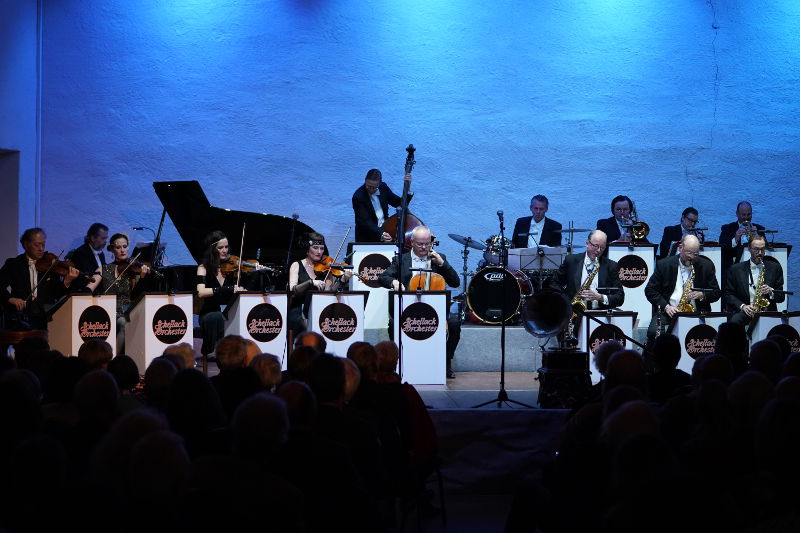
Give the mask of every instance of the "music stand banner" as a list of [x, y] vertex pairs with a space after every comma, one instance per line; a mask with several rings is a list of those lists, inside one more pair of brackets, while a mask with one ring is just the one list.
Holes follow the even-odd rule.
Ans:
[[[622, 344], [624, 348], [629, 349], [635, 348], [624, 337], [633, 337], [634, 326], [638, 313], [627, 311], [589, 311], [582, 317], [580, 330], [578, 336], [578, 346], [583, 347], [589, 353], [593, 355], [597, 347], [604, 342], [611, 340], [616, 340]], [[598, 383], [602, 377], [594, 366], [592, 356], [589, 367], [592, 384]], [[600, 324], [585, 315], [592, 315], [604, 323]]]
[[404, 381], [414, 385], [421, 384], [437, 384], [442, 385], [446, 383], [446, 363], [447, 313], [449, 302], [449, 291], [432, 291], [422, 292], [406, 291], [402, 292], [402, 309], [400, 309], [400, 299], [397, 292], [389, 291], [394, 317], [400, 317], [393, 320], [393, 337], [397, 343], [402, 331], [402, 355], [400, 372]]
[[350, 281], [350, 290], [355, 291], [365, 291], [369, 292], [364, 315], [364, 329], [385, 329], [389, 322], [389, 302], [388, 289], [381, 287], [378, 283], [378, 278], [389, 266], [398, 248], [392, 243], [352, 243], [352, 263], [354, 267], [354, 273], [358, 273], [362, 279], [357, 276], [353, 276]]
[[167, 346], [183, 343], [193, 344], [193, 322], [192, 317], [193, 291], [183, 291], [178, 293], [146, 292], [141, 295], [132, 305], [127, 314], [129, 321], [126, 327], [126, 352], [136, 362], [140, 372], [144, 373], [152, 360], [161, 355]]
[[357, 292], [341, 292], [337, 293], [323, 292], [316, 292], [312, 293], [309, 311], [308, 329], [322, 335], [327, 340], [327, 352], [342, 357], [346, 357], [348, 348], [352, 343], [364, 340], [364, 310], [368, 293], [364, 291]]
[[[788, 256], [791, 250], [791, 246], [783, 243], [774, 243], [772, 244], [768, 244], [766, 251], [766, 255], [770, 256], [776, 259], [782, 267], [784, 279], [783, 278], [784, 290], [788, 290]], [[777, 311], [783, 311], [787, 310], [789, 297], [787, 296], [783, 302], [776, 303]]]
[[609, 243], [608, 248], [608, 257], [619, 264], [619, 276], [625, 291], [625, 301], [619, 308], [624, 311], [638, 312], [638, 322], [644, 325], [648, 324], [652, 316], [652, 305], [645, 296], [644, 290], [654, 270], [656, 245], [645, 243]]
[[714, 354], [715, 339], [719, 325], [727, 321], [728, 313], [708, 313], [704, 315], [697, 313], [678, 313], [675, 319], [676, 321], [671, 333], [679, 338], [681, 346], [681, 356], [677, 368], [691, 374], [695, 359], [702, 356]]
[[110, 295], [93, 296], [89, 294], [71, 294], [62, 299], [49, 311], [50, 319], [48, 323], [48, 338], [51, 349], [57, 350], [68, 356], [76, 356], [82, 344], [91, 339], [103, 340], [110, 344], [116, 356], [116, 295]]
[[751, 338], [752, 343], [762, 340], [773, 335], [778, 335], [782, 336], [788, 340], [792, 348], [792, 352], [800, 351], [800, 311], [787, 312], [789, 313], [771, 312], [765, 312], [760, 314], [754, 327]]
[[288, 303], [288, 294], [284, 292], [275, 292], [266, 294], [259, 292], [244, 292], [236, 294], [235, 298], [225, 311], [225, 335], [239, 335], [256, 343], [262, 353], [268, 353], [278, 356], [281, 360], [282, 369], [286, 370], [287, 328], [286, 322]]
[[[722, 272], [721, 253], [721, 246], [716, 243], [709, 243], [701, 245], [700, 253], [714, 263], [715, 271], [715, 277], [719, 287], [723, 289], [721, 277]], [[722, 312], [722, 303], [725, 297], [722, 297], [711, 305], [711, 312]]]

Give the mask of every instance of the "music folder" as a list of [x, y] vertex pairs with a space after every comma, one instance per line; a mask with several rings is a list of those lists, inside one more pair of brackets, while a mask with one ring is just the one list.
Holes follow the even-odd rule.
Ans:
[[513, 248], [508, 250], [508, 268], [516, 270], [556, 269], [560, 267], [567, 252], [567, 246], [543, 246], [531, 248]]

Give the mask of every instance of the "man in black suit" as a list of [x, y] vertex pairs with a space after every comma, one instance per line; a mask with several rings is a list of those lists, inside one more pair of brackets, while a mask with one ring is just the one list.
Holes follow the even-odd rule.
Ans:
[[[352, 197], [352, 205], [355, 217], [355, 242], [392, 242], [392, 237], [380, 228], [389, 217], [388, 206], [399, 207], [401, 203], [401, 197], [394, 194], [386, 184], [382, 182], [381, 172], [377, 169], [370, 169], [366, 175], [364, 184], [355, 191]], [[410, 174], [405, 174], [404, 181], [410, 184], [412, 179]], [[413, 194], [409, 194], [409, 203]]]
[[532, 197], [530, 205], [532, 216], [517, 218], [514, 229], [512, 243], [515, 248], [532, 248], [538, 245], [547, 246], [560, 246], [562, 241], [562, 234], [556, 231], [562, 228], [561, 224], [545, 216], [549, 206], [549, 200], [544, 195], [537, 195]]
[[108, 237], [108, 227], [102, 223], [96, 222], [90, 226], [84, 239], [84, 244], [73, 250], [67, 254], [66, 259], [72, 262], [79, 271], [85, 273], [94, 271], [106, 264], [105, 249]]
[[[454, 288], [460, 285], [459, 275], [447, 261], [445, 256], [431, 249], [431, 232], [426, 226], [418, 226], [412, 231], [411, 244], [412, 248], [411, 253], [404, 253], [399, 263], [397, 256], [393, 257], [391, 264], [379, 277], [379, 282], [383, 287], [395, 290], [404, 290], [408, 287], [413, 274], [411, 270], [420, 268], [429, 269], [438, 274], [442, 275], [447, 285]], [[460, 339], [461, 325], [459, 317], [447, 314], [448, 334], [446, 347], [447, 367], [447, 378], [454, 378], [455, 374], [451, 367], [451, 362], [456, 348]], [[398, 281], [398, 269], [400, 274]]]
[[70, 267], [68, 273], [63, 279], [52, 272], [46, 273], [37, 271], [37, 261], [43, 258], [45, 252], [46, 234], [41, 228], [26, 229], [20, 239], [25, 253], [7, 260], [0, 271], [0, 300], [8, 321], [6, 326], [21, 329], [47, 329], [46, 307], [52, 305], [58, 298], [67, 293], [73, 281], [79, 274], [77, 269]]
[[695, 310], [710, 312], [710, 304], [720, 299], [720, 289], [716, 280], [714, 263], [704, 257], [698, 260], [700, 243], [696, 236], [686, 234], [678, 247], [678, 255], [665, 258], [657, 262], [653, 273], [645, 288], [645, 296], [657, 309], [648, 329], [648, 343], [652, 345], [660, 320], [662, 332], [671, 329], [672, 320], [679, 311], [677, 306], [683, 295], [685, 287], [694, 272], [694, 278], [689, 288], [698, 288], [711, 289], [711, 293], [691, 290], [686, 295], [687, 302], [693, 305]]
[[[629, 242], [634, 239], [628, 228], [624, 227], [632, 224], [631, 214], [634, 209], [632, 201], [628, 196], [620, 195], [611, 200], [611, 209], [612, 217], [598, 220], [596, 228], [604, 232], [607, 236], [609, 242]], [[645, 236], [643, 239], [637, 239], [637, 242], [649, 242]]]
[[[619, 271], [617, 263], [609, 258], [604, 254], [607, 244], [607, 238], [604, 232], [595, 229], [589, 235], [586, 241], [586, 252], [568, 255], [564, 260], [556, 275], [550, 282], [550, 288], [561, 291], [571, 300], [575, 297], [581, 287], [595, 269], [599, 268], [588, 289], [580, 292], [580, 297], [586, 304], [587, 310], [596, 309], [607, 309], [621, 306], [624, 302], [624, 292], [622, 284], [619, 278]], [[606, 295], [597, 291], [597, 287], [613, 287], [617, 289]]]
[[[748, 324], [756, 312], [753, 306], [753, 302], [757, 283], [762, 269], [764, 269], [764, 279], [759, 291], [759, 297], [766, 299], [770, 303], [765, 310], [772, 311], [776, 309], [776, 303], [784, 301], [785, 296], [782, 292], [783, 288], [783, 273], [780, 263], [775, 260], [765, 260], [766, 240], [760, 235], [753, 238], [748, 244], [750, 260], [732, 265], [728, 273], [725, 286], [725, 301], [729, 310], [733, 313], [728, 321], [744, 325]], [[774, 291], [781, 291], [778, 295]]]
[[719, 240], [721, 248], [721, 262], [723, 287], [725, 284], [728, 270], [732, 265], [741, 261], [747, 261], [748, 257], [744, 257], [743, 253], [747, 248], [750, 237], [756, 234], [763, 236], [765, 227], [761, 225], [752, 223], [752, 205], [745, 200], [737, 204], [736, 214], [737, 221], [722, 226]]
[[658, 258], [662, 259], [666, 257], [677, 253], [677, 246], [685, 234], [691, 234], [697, 236], [701, 244], [704, 242], [704, 233], [700, 230], [695, 229], [699, 219], [698, 211], [692, 207], [687, 207], [682, 214], [680, 224], [673, 226], [668, 226], [664, 228], [664, 232], [660, 244]]

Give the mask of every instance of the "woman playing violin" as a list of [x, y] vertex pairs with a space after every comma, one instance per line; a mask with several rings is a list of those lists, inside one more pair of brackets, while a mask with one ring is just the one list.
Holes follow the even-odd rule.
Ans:
[[124, 354], [125, 330], [126, 321], [125, 313], [132, 303], [132, 291], [137, 281], [148, 274], [150, 270], [148, 266], [142, 263], [132, 261], [129, 255], [129, 236], [123, 233], [114, 233], [107, 248], [113, 255], [114, 261], [95, 270], [97, 275], [87, 284], [87, 288], [98, 294], [113, 294], [117, 296], [116, 302], [117, 312], [117, 354]]
[[199, 313], [199, 322], [202, 332], [203, 343], [200, 352], [205, 356], [213, 352], [218, 341], [224, 337], [224, 317], [221, 311], [221, 305], [229, 305], [235, 293], [243, 291], [242, 287], [236, 285], [236, 276], [225, 276], [220, 267], [221, 263], [229, 259], [229, 244], [226, 235], [220, 231], [213, 231], [204, 238], [205, 250], [201, 259], [201, 263], [197, 268], [197, 294], [203, 303]]
[[325, 256], [325, 240], [321, 234], [314, 232], [302, 234], [298, 246], [305, 249], [305, 257], [293, 263], [289, 270], [289, 289], [293, 295], [288, 313], [288, 327], [296, 335], [305, 330], [311, 296], [311, 291], [334, 291], [352, 276], [352, 271], [336, 271], [332, 272], [329, 266], [332, 261], [331, 258]]

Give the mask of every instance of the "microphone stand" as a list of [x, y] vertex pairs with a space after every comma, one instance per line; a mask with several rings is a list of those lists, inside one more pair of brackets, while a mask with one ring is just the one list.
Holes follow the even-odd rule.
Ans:
[[284, 264], [284, 272], [287, 277], [286, 282], [286, 290], [289, 291], [289, 268], [290, 264], [291, 252], [293, 246], [296, 229], [296, 223], [299, 217], [298, 213], [292, 213], [292, 224], [291, 228], [289, 241], [286, 258]]
[[496, 398], [476, 405], [472, 408], [480, 408], [496, 402], [498, 407], [502, 407], [502, 403], [513, 404], [528, 408], [533, 408], [533, 406], [517, 401], [510, 399], [505, 388], [505, 356], [506, 310], [506, 286], [509, 280], [507, 268], [508, 262], [508, 257], [505, 237], [504, 236], [504, 226], [503, 211], [498, 211], [500, 227], [500, 264], [503, 270], [501, 309], [501, 329], [500, 344], [501, 358], [500, 381], [500, 388]]

